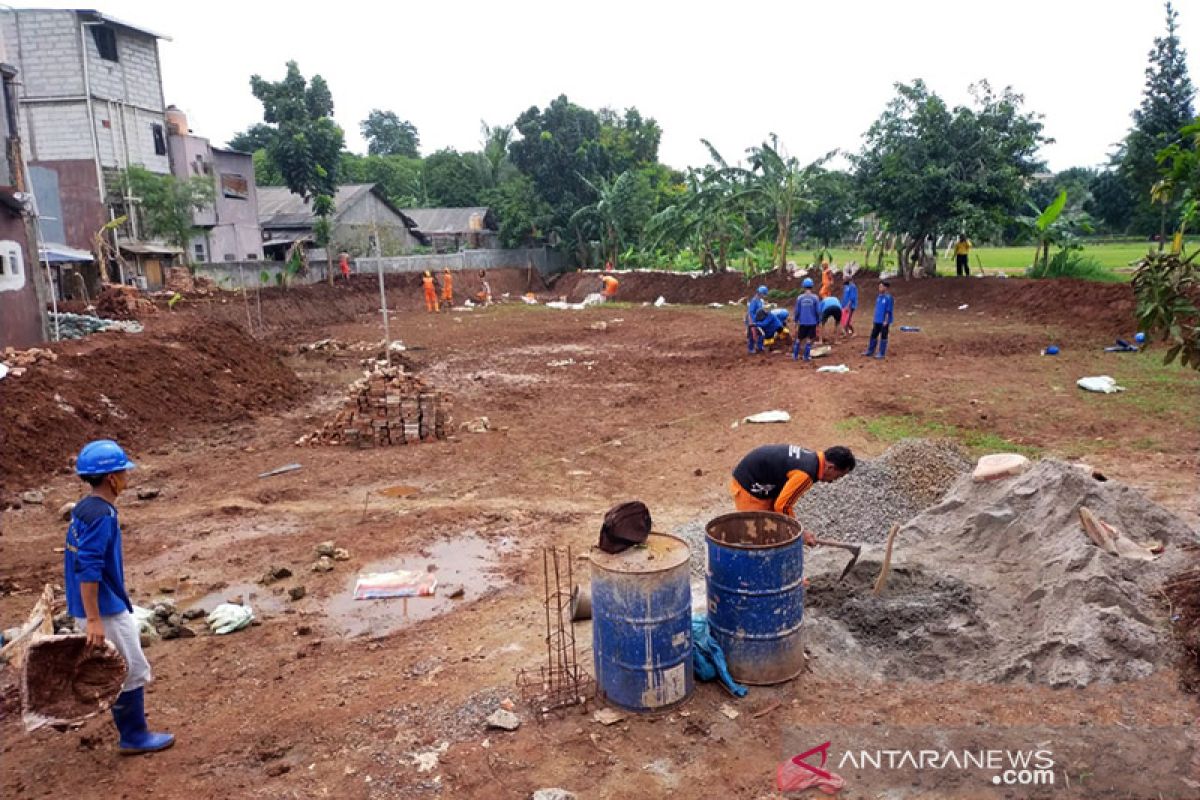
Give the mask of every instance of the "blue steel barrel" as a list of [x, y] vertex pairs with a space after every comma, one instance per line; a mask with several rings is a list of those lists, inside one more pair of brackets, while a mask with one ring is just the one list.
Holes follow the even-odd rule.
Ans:
[[706, 527], [708, 566], [707, 570], [708, 620], [711, 635], [723, 650], [732, 677], [738, 682], [755, 685], [776, 684], [793, 678], [804, 669], [805, 659], [801, 638], [803, 611], [803, 546], [800, 523], [788, 516], [767, 512], [737, 512], [714, 518]]
[[593, 548], [591, 556], [591, 595], [595, 672], [599, 693], [611, 703], [632, 711], [644, 712], [668, 708], [685, 700], [693, 689], [690, 569], [690, 551], [685, 541], [670, 535], [650, 533], [644, 546], [636, 546], [614, 555]]

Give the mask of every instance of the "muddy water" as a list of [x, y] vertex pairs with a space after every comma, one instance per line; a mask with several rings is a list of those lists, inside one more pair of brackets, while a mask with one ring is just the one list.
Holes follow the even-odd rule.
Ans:
[[195, 599], [188, 600], [180, 604], [181, 611], [199, 607], [209, 612], [222, 603], [231, 602], [247, 603], [260, 616], [264, 614], [270, 615], [282, 612], [286, 604], [285, 597], [273, 593], [270, 588], [251, 583], [235, 583]]
[[[348, 577], [343, 590], [326, 601], [323, 608], [330, 627], [345, 637], [386, 635], [406, 625], [452, 611], [456, 605], [471, 601], [509, 582], [498, 571], [499, 560], [514, 547], [508, 540], [487, 540], [473, 532], [431, 544], [427, 549], [428, 555], [408, 554], [367, 564], [360, 569], [361, 574], [386, 572], [399, 569], [434, 572], [438, 578], [435, 596], [363, 600], [355, 600], [353, 596], [357, 575]], [[446, 596], [447, 586], [463, 586], [464, 594], [455, 600]]]

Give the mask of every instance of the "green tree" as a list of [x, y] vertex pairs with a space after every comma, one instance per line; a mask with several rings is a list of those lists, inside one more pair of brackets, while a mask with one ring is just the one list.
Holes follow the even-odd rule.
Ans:
[[234, 135], [228, 142], [227, 146], [231, 149], [246, 153], [253, 153], [261, 149], [266, 149], [270, 144], [274, 136], [274, 129], [270, 126], [263, 123], [254, 123], [245, 130]]
[[481, 121], [482, 149], [476, 162], [480, 171], [481, 181], [486, 188], [495, 188], [518, 175], [518, 171], [509, 158], [508, 149], [513, 137], [513, 126], [493, 126]]
[[[264, 106], [264, 122], [273, 128], [273, 135], [266, 148], [267, 155], [277, 168], [290, 191], [312, 202], [318, 217], [327, 218], [333, 213], [333, 198], [338, 186], [338, 169], [344, 138], [343, 130], [333, 121], [334, 103], [327, 84], [320, 75], [314, 75], [311, 81], [305, 80], [295, 61], [288, 61], [284, 80], [270, 83], [256, 74], [250, 78], [252, 93]], [[332, 286], [333, 277], [331, 248], [327, 247], [327, 276]]]
[[660, 126], [653, 118], [644, 118], [636, 108], [628, 108], [623, 115], [607, 107], [596, 114], [600, 124], [599, 141], [607, 156], [606, 168], [610, 174], [618, 174], [657, 162], [658, 150], [662, 133]]
[[467, 207], [481, 205], [484, 188], [476, 161], [476, 154], [461, 154], [452, 149], [443, 149], [427, 157], [423, 163], [422, 172], [425, 194], [430, 205], [436, 207]]
[[183, 251], [185, 263], [190, 263], [190, 242], [197, 229], [193, 223], [193, 214], [209, 206], [214, 202], [214, 183], [211, 178], [198, 176], [183, 180], [171, 175], [161, 175], [133, 165], [126, 173], [126, 182], [133, 196], [138, 198], [139, 217], [143, 235], [152, 238], [160, 238]]
[[509, 144], [509, 155], [513, 163], [532, 183], [537, 193], [553, 210], [551, 230], [578, 240], [570, 225], [570, 219], [575, 211], [591, 202], [593, 193], [586, 181], [598, 177], [609, 177], [607, 154], [599, 141], [600, 121], [596, 113], [571, 102], [562, 94], [543, 109], [532, 107], [521, 114], [513, 124], [520, 137]]
[[663, 249], [672, 254], [694, 252], [699, 258], [701, 268], [706, 271], [723, 271], [728, 268], [731, 254], [739, 243], [746, 250], [762, 230], [751, 230], [745, 198], [738, 199], [734, 196], [740, 187], [728, 163], [708, 141], [702, 140], [714, 164], [697, 169], [691, 169], [684, 178], [684, 191], [674, 202], [661, 209], [647, 224], [644, 237], [646, 249], [656, 251]]
[[859, 203], [855, 194], [853, 176], [843, 171], [819, 169], [813, 172], [811, 188], [812, 198], [810, 203], [801, 207], [796, 218], [801, 235], [813, 238], [820, 247], [828, 249], [837, 241], [843, 239], [855, 230], [860, 213]]
[[620, 254], [626, 245], [639, 239], [644, 227], [655, 211], [655, 194], [649, 174], [641, 171], [627, 170], [614, 179], [598, 178], [594, 181], [585, 181], [595, 194], [593, 202], [577, 210], [571, 217], [570, 224], [586, 236], [596, 235], [601, 244], [601, 258], [617, 267]]
[[398, 115], [391, 111], [373, 109], [360, 124], [361, 135], [368, 141], [368, 155], [376, 156], [397, 155], [415, 159], [420, 157], [419, 152], [420, 139], [417, 129], [411, 122], [399, 119]]
[[1177, 29], [1177, 13], [1169, 1], [1165, 6], [1166, 16], [1166, 34], [1155, 38], [1145, 75], [1146, 81], [1141, 104], [1132, 114], [1134, 124], [1116, 155], [1116, 164], [1131, 190], [1135, 204], [1132, 225], [1134, 231], [1140, 234], [1163, 233], [1171, 226], [1170, 209], [1167, 205], [1154, 206], [1149, 191], [1160, 178], [1156, 154], [1175, 140], [1180, 129], [1192, 120], [1195, 89], [1190, 79], [1186, 62], [1186, 52], [1181, 44]]
[[253, 152], [252, 159], [255, 171], [255, 180], [257, 185], [264, 186], [284, 186], [285, 184], [282, 174], [277, 166], [265, 149], [258, 149]]
[[484, 203], [493, 210], [499, 220], [499, 239], [503, 247], [521, 247], [536, 244], [544, 239], [553, 219], [553, 210], [537, 193], [531, 180], [525, 176], [518, 174], [482, 194]]
[[348, 152], [342, 152], [339, 164], [339, 175], [344, 183], [374, 183], [389, 201], [402, 208], [426, 206], [422, 181], [422, 160], [402, 156], [361, 156]]
[[1026, 183], [1042, 166], [1036, 155], [1045, 141], [1040, 116], [1022, 111], [1023, 98], [1008, 89], [997, 95], [985, 81], [972, 86], [973, 106], [950, 107], [920, 80], [910, 84], [896, 84], [897, 94], [866, 134], [864, 147], [855, 159], [858, 194], [891, 230], [906, 235], [898, 246], [901, 270], [907, 277], [919, 263], [932, 275], [937, 261], [925, 254], [925, 243], [943, 230], [999, 230], [1026, 196]]
[[1132, 224], [1136, 200], [1127, 179], [1117, 169], [1107, 169], [1096, 174], [1089, 186], [1090, 200], [1086, 207], [1088, 213], [1103, 223], [1104, 228], [1113, 233], [1123, 233], [1129, 230]]

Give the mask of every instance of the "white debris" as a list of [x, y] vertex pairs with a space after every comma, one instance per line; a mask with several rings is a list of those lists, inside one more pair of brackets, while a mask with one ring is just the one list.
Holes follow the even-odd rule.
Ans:
[[572, 365], [576, 363], [573, 358], [567, 358], [565, 359], [553, 360], [546, 363], [546, 367], [555, 368], [564, 367]]
[[1032, 463], [1028, 458], [1019, 454], [1004, 453], [985, 455], [979, 459], [973, 472], [972, 476], [975, 481], [983, 481], [1001, 479], [1020, 474], [1029, 469]]
[[664, 296], [659, 296], [654, 303], [654, 307], [662, 307], [668, 305], [667, 301], [666, 301]]
[[750, 423], [785, 423], [790, 422], [791, 417], [788, 412], [781, 410], [770, 410], [772, 411], [761, 412], [745, 417], [741, 422]]
[[436, 747], [430, 750], [408, 754], [412, 764], [417, 767], [418, 772], [428, 772], [436, 769], [439, 763], [439, 758], [442, 754], [446, 753], [449, 747], [449, 742], [442, 742]]
[[625, 719], [625, 715], [611, 708], [604, 708], [595, 712], [593, 716], [594, 721], [606, 726], [610, 726], [621, 722]]
[[1093, 392], [1108, 394], [1118, 392], [1125, 391], [1125, 387], [1120, 386], [1116, 383], [1115, 379], [1106, 375], [1101, 376], [1094, 376], [1081, 378], [1077, 381], [1077, 385], [1082, 389]]
[[850, 368], [844, 364], [840, 364], [833, 366], [822, 366], [817, 369], [817, 373], [847, 373], [851, 372]]
[[966, 310], [969, 308], [969, 304], [963, 304], [959, 306], [957, 310], [962, 311]]
[[740, 712], [739, 712], [727, 703], [723, 703], [720, 707], [719, 710], [722, 714], [731, 720], [737, 719], [740, 715]]
[[514, 713], [502, 708], [495, 711], [486, 721], [487, 727], [509, 731], [513, 731], [518, 729], [521, 723], [520, 718]]

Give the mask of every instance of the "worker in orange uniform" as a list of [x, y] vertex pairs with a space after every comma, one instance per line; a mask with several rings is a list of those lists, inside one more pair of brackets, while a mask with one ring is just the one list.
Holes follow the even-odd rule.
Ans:
[[437, 312], [439, 308], [434, 277], [431, 271], [426, 270], [423, 275], [422, 282], [423, 286], [425, 303], [427, 308], [427, 312]]
[[348, 282], [350, 278], [351, 272], [349, 261], [349, 254], [343, 251], [339, 256], [339, 265], [341, 274], [343, 279]]
[[447, 310], [453, 305], [453, 277], [450, 269], [447, 267], [443, 269], [442, 282], [442, 301]]
[[833, 296], [834, 273], [828, 260], [823, 260], [821, 264], [822, 271], [821, 276], [821, 284], [818, 295], [822, 300]]
[[605, 303], [614, 299], [619, 286], [619, 281], [610, 274], [606, 273], [602, 275], [603, 288], [602, 292]]
[[[730, 487], [736, 510], [773, 512], [791, 516], [796, 501], [817, 482], [833, 482], [850, 473], [856, 467], [856, 459], [850, 450], [843, 446], [831, 447], [822, 452], [808, 450], [797, 445], [777, 444], [760, 446], [746, 455], [733, 470]], [[804, 531], [805, 544], [813, 545], [815, 536], [810, 532]]]

